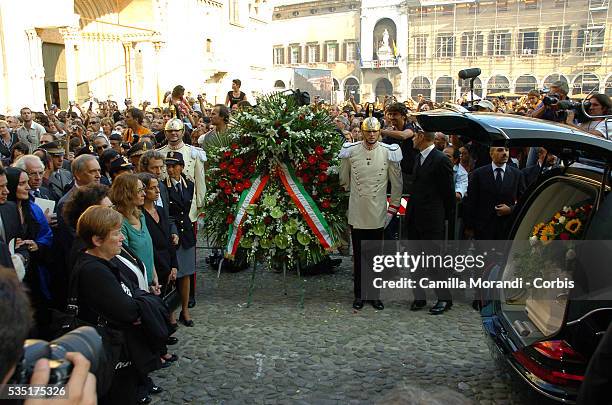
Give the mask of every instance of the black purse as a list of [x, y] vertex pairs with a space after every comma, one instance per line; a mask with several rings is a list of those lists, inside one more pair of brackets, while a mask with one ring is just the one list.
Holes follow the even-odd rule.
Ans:
[[175, 281], [173, 281], [168, 283], [163, 287], [162, 292], [162, 298], [170, 312], [173, 312], [181, 306], [181, 298], [177, 287]]

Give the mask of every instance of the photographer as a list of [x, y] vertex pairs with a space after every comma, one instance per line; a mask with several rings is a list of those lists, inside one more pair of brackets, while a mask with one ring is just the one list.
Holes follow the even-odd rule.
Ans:
[[383, 142], [389, 144], [395, 143], [400, 145], [402, 152], [401, 170], [402, 170], [404, 185], [403, 189], [404, 193], [410, 191], [413, 170], [415, 163], [415, 157], [417, 153], [413, 146], [413, 138], [415, 133], [413, 123], [408, 120], [408, 108], [402, 103], [396, 102], [388, 105], [385, 111], [385, 117], [386, 127], [380, 131], [383, 138]]
[[589, 119], [586, 121], [575, 124], [576, 113], [573, 109], [568, 111], [567, 115], [566, 124], [576, 126], [584, 131], [596, 136], [606, 139], [610, 139], [610, 135], [612, 135], [612, 123], [606, 124], [606, 119], [599, 116], [607, 115], [612, 112], [612, 101], [608, 95], [596, 93], [591, 96], [588, 100], [588, 109], [586, 105], [585, 108], [589, 115], [599, 117], [597, 118]]
[[562, 100], [567, 100], [568, 98], [569, 89], [568, 84], [559, 80], [551, 84], [550, 91], [548, 93], [531, 113], [530, 116], [534, 118], [538, 118], [550, 121], [563, 122], [562, 118], [559, 114], [558, 102]]
[[[23, 352], [23, 346], [29, 330], [32, 324], [31, 312], [26, 293], [13, 271], [5, 268], [0, 268], [0, 384], [5, 385], [13, 375], [17, 364]], [[52, 404], [60, 405], [79, 404], [96, 404], [96, 378], [89, 372], [90, 363], [81, 353], [68, 352], [65, 359], [73, 363], [71, 376], [67, 384], [68, 397], [63, 399], [29, 399], [24, 402], [25, 405]], [[45, 384], [49, 381], [50, 371], [49, 359], [39, 359], [35, 364], [29, 384]]]

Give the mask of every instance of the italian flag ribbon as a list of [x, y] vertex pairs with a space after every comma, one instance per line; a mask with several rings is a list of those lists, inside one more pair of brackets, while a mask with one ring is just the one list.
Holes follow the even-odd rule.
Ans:
[[[334, 244], [334, 240], [329, 225], [320, 211], [312, 198], [306, 191], [293, 170], [284, 164], [280, 164], [277, 173], [287, 192], [296, 206], [324, 249], [331, 250]], [[243, 191], [238, 202], [238, 206], [234, 221], [229, 228], [229, 236], [225, 251], [225, 257], [232, 259], [235, 257], [242, 235], [242, 224], [247, 214], [246, 210], [249, 205], [255, 203], [259, 198], [263, 190], [269, 179], [269, 175], [257, 175], [250, 180], [252, 184], [250, 188]]]
[[286, 190], [312, 231], [315, 235], [324, 249], [330, 250], [334, 244], [334, 240], [329, 225], [320, 211], [312, 198], [306, 191], [293, 170], [283, 163], [279, 165], [278, 174]]
[[225, 252], [225, 256], [229, 258], [234, 258], [240, 242], [242, 234], [242, 222], [244, 221], [246, 214], [246, 209], [250, 204], [254, 204], [259, 198], [263, 190], [269, 179], [269, 175], [259, 175], [251, 178], [251, 187], [243, 191], [238, 202], [238, 209], [234, 221], [229, 228], [229, 236]]

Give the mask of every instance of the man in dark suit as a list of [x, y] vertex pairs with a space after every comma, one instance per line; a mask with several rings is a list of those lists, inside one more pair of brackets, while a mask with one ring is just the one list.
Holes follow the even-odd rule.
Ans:
[[[445, 154], [435, 148], [434, 143], [435, 133], [418, 131], [413, 139], [414, 146], [419, 152], [415, 157], [414, 180], [407, 210], [406, 234], [409, 240], [428, 241], [441, 241], [445, 239], [445, 220], [452, 217], [456, 199], [454, 188], [452, 164]], [[452, 299], [449, 291], [445, 289], [435, 289], [439, 301], [429, 310], [433, 314], [441, 314], [452, 306]], [[418, 310], [426, 306], [425, 290], [416, 287], [414, 291], [415, 299], [411, 306], [411, 310]]]
[[507, 238], [510, 228], [514, 209], [518, 200], [526, 188], [524, 178], [520, 170], [507, 164], [510, 155], [507, 147], [491, 147], [490, 152], [492, 163], [481, 167], [473, 171], [470, 178], [465, 206], [465, 220], [466, 236], [482, 240], [502, 240]]
[[39, 157], [35, 155], [25, 155], [16, 162], [15, 166], [25, 171], [28, 175], [28, 183], [30, 187], [30, 193], [32, 197], [52, 200], [50, 192], [48, 188], [42, 185], [45, 170], [45, 166]]
[[535, 183], [541, 173], [548, 171], [556, 165], [557, 160], [556, 156], [551, 154], [547, 154], [547, 150], [543, 147], [539, 147], [537, 154], [538, 160], [537, 164], [522, 169], [526, 187], [528, 187], [532, 184]]

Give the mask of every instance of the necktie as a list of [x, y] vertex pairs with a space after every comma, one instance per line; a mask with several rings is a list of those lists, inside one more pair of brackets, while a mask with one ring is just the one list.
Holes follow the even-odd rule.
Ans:
[[37, 190], [39, 189], [35, 190], [33, 194], [34, 194], [34, 197], [36, 197], [40, 198], [41, 196], [41, 194], [39, 190]]
[[182, 194], [182, 191], [181, 184], [182, 183], [178, 182], [175, 187], [176, 187], [176, 192], [177, 190], [178, 194]]
[[496, 174], [495, 177], [495, 181], [496, 187], [498, 191], [501, 190], [503, 182], [502, 173], [503, 173], [503, 169], [501, 168], [496, 168], [495, 170]]

